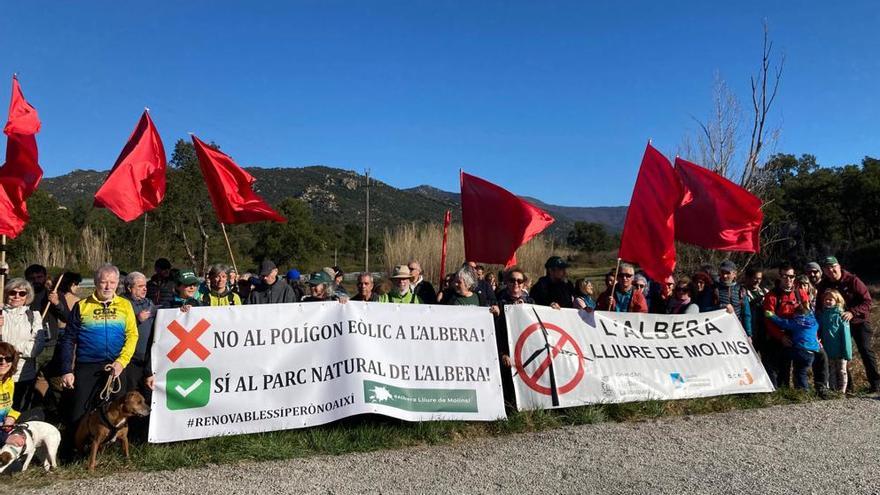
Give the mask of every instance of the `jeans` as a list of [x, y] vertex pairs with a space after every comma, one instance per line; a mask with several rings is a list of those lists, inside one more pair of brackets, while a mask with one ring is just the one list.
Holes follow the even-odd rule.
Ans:
[[817, 391], [829, 388], [829, 361], [823, 347], [818, 352], [814, 353], [814, 359], [812, 365], [814, 386]]
[[868, 380], [872, 388], [876, 388], [880, 387], [880, 374], [878, 370], [877, 360], [872, 348], [873, 331], [868, 322], [863, 322], [858, 324], [851, 324], [851, 334], [854, 339], [865, 369]]
[[775, 388], [785, 388], [790, 387], [791, 367], [791, 360], [787, 348], [773, 338], [767, 338], [762, 345], [760, 351], [762, 363], [772, 383]]
[[814, 352], [802, 349], [792, 348], [787, 348], [787, 353], [794, 368], [794, 374], [795, 388], [805, 390], [809, 390], [809, 385], [808, 372], [811, 368], [814, 358]]

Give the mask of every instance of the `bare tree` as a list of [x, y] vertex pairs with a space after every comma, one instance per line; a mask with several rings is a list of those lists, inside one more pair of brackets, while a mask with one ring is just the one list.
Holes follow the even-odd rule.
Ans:
[[740, 182], [743, 187], [752, 190], [756, 188], [762, 153], [769, 138], [775, 140], [778, 136], [778, 129], [771, 132], [767, 130], [767, 118], [777, 95], [782, 76], [785, 58], [784, 54], [780, 55], [778, 63], [771, 69], [773, 43], [769, 38], [769, 29], [765, 20], [761, 66], [758, 74], [751, 77], [751, 89], [753, 109], [753, 120], [749, 150]]
[[705, 166], [725, 177], [732, 173], [731, 166], [736, 153], [739, 135], [738, 130], [742, 115], [739, 103], [736, 97], [721, 77], [720, 73], [716, 73], [713, 88], [713, 110], [710, 118], [705, 122], [697, 120], [702, 133], [697, 137], [701, 163]]

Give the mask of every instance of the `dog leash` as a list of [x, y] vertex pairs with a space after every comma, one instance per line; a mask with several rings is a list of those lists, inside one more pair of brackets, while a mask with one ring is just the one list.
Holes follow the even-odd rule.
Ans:
[[122, 387], [120, 376], [114, 376], [112, 372], [112, 364], [108, 364], [104, 369], [109, 372], [106, 383], [99, 395], [99, 399], [103, 402], [109, 402], [112, 395], [121, 391]]

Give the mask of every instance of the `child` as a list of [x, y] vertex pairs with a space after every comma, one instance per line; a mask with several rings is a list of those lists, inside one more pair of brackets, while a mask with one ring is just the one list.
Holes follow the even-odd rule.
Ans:
[[793, 364], [795, 373], [795, 387], [800, 389], [809, 390], [808, 372], [811, 368], [815, 353], [819, 351], [818, 332], [819, 325], [811, 309], [809, 302], [805, 301], [795, 308], [795, 316], [789, 319], [781, 318], [769, 311], [765, 313], [767, 318], [777, 325], [790, 340], [791, 345], [785, 348]]
[[832, 390], [843, 393], [846, 389], [848, 380], [847, 371], [847, 362], [852, 359], [852, 348], [849, 322], [843, 320], [842, 316], [845, 307], [845, 303], [841, 293], [833, 289], [828, 289], [823, 293], [821, 298], [822, 310], [819, 314], [819, 337], [822, 344], [830, 361], [829, 385]]

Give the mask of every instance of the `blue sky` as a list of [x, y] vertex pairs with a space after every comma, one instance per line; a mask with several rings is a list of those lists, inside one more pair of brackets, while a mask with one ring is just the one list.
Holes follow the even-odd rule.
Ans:
[[782, 128], [778, 151], [815, 154], [824, 166], [859, 162], [864, 155], [880, 156], [878, 24], [880, 5], [875, 2], [746, 1], [724, 4], [713, 2], [450, 2], [440, 1], [182, 2], [28, 1], [0, 5], [0, 96], [7, 98], [11, 73], [19, 72], [26, 97], [38, 108], [44, 125], [38, 138], [45, 175], [57, 176], [76, 168], [110, 169], [145, 105], [149, 107], [168, 150], [189, 131], [219, 144], [242, 165], [281, 166], [327, 165], [360, 171], [370, 167], [374, 176], [399, 188], [425, 184], [457, 191], [459, 167], [523, 195], [572, 206], [627, 205], [647, 138], [666, 154], [674, 154], [683, 136], [696, 130], [692, 116], [704, 117], [710, 112], [713, 77], [717, 71], [746, 106], [749, 102], [749, 78], [760, 62], [762, 19], [767, 19], [776, 48], [786, 56], [785, 74], [771, 124]]

